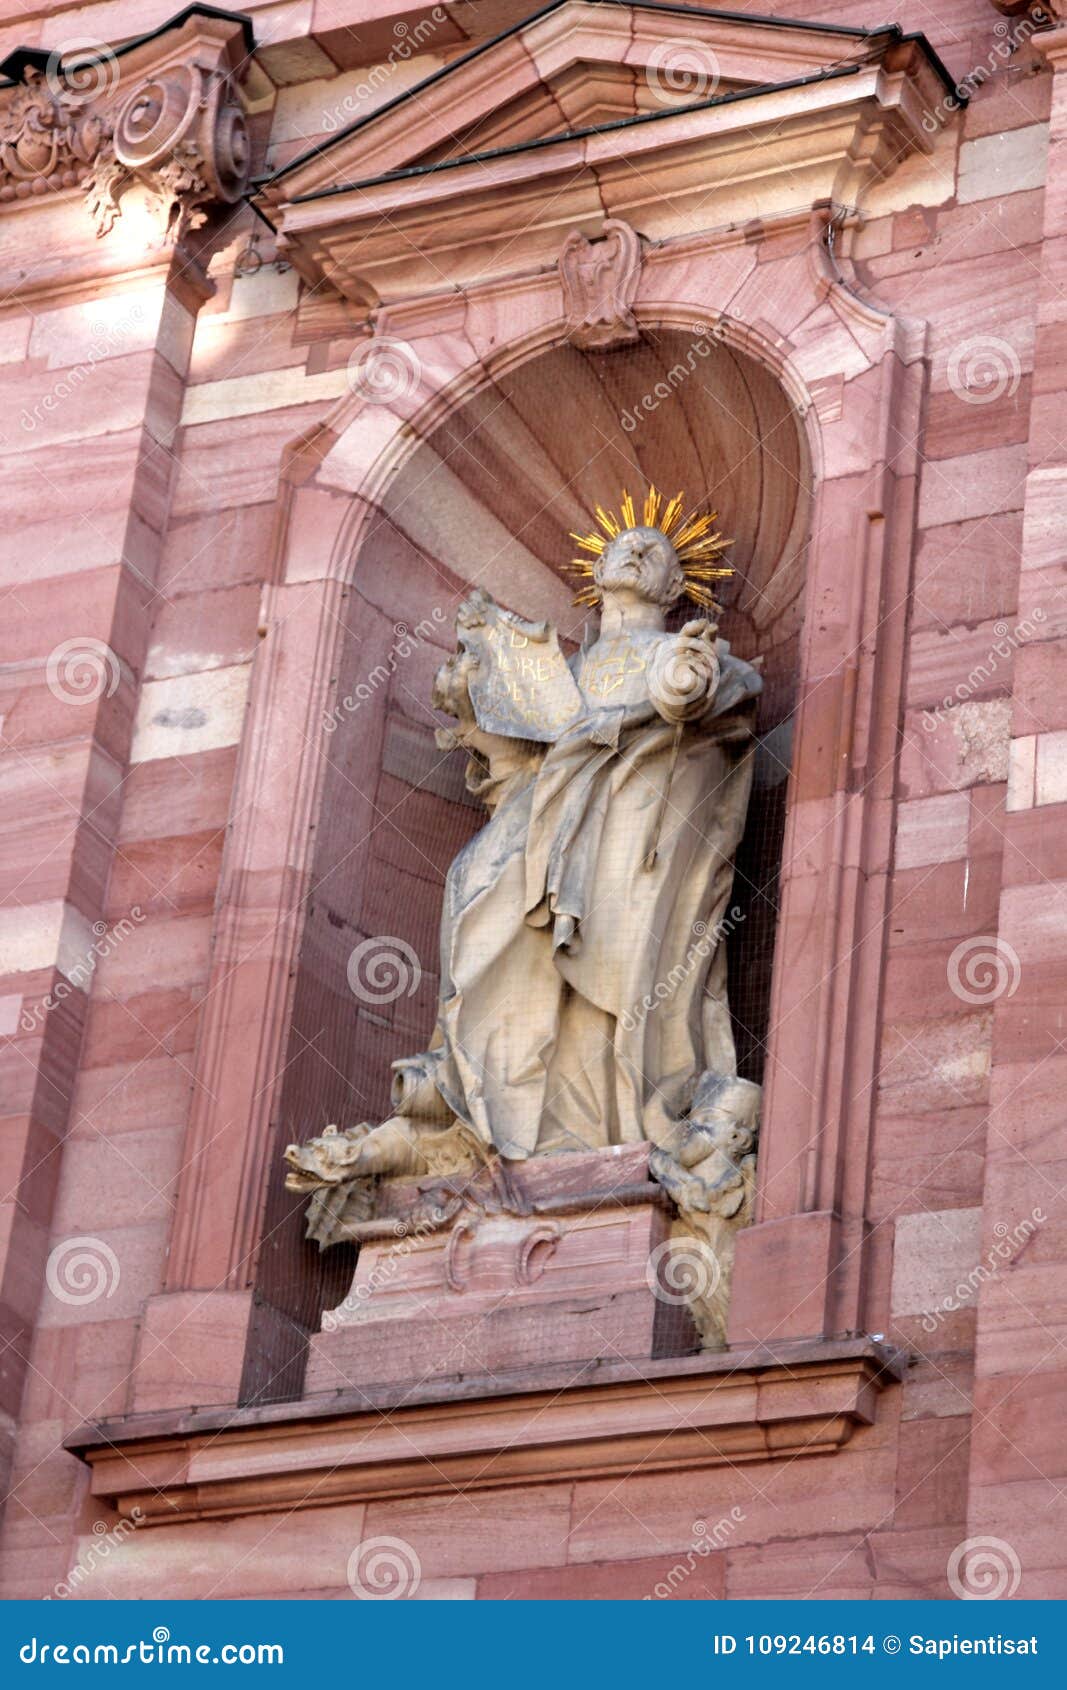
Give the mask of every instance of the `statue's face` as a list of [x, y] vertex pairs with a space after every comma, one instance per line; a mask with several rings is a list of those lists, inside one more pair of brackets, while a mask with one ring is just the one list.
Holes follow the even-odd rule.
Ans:
[[677, 555], [669, 540], [657, 528], [635, 527], [624, 531], [610, 541], [594, 566], [593, 579], [603, 594], [630, 596], [666, 606], [679, 596], [685, 585]]
[[699, 1127], [702, 1134], [731, 1159], [739, 1158], [753, 1148], [759, 1123], [761, 1096], [761, 1087], [738, 1077], [709, 1073], [702, 1078], [691, 1107], [690, 1117]]

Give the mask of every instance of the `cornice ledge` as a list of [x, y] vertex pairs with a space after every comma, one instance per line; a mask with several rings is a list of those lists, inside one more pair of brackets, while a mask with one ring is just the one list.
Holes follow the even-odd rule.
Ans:
[[851, 264], [843, 264], [844, 255], [836, 252], [835, 237], [853, 233], [863, 220], [854, 209], [824, 202], [813, 206], [809, 226], [808, 258], [813, 285], [818, 296], [828, 301], [840, 318], [862, 337], [864, 332], [885, 340], [905, 365], [925, 357], [928, 338], [927, 320], [896, 311], [860, 291]]
[[[454, 279], [466, 289], [506, 273], [544, 266], [550, 241], [599, 236], [604, 219], [629, 224], [651, 246], [671, 232], [649, 216], [648, 182], [669, 181], [671, 204], [681, 227], [699, 215], [709, 228], [734, 222], [738, 198], [756, 202], [764, 218], [831, 200], [857, 207], [868, 185], [913, 151], [930, 151], [931, 139], [922, 117], [944, 93], [939, 73], [916, 40], [891, 38], [869, 59], [782, 83], [755, 85], [686, 106], [645, 112], [596, 127], [514, 142], [492, 150], [415, 163], [373, 152], [368, 134], [350, 135], [328, 153], [334, 174], [324, 180], [325, 156], [315, 158], [315, 180], [299, 170], [260, 186], [253, 200], [279, 234], [279, 246], [310, 287], [326, 283], [364, 312], [432, 291], [440, 273], [432, 255], [446, 235]], [[427, 106], [444, 100], [442, 81], [426, 95]]]
[[879, 1392], [901, 1378], [906, 1358], [872, 1338], [800, 1343], [639, 1363], [622, 1362], [533, 1369], [490, 1380], [455, 1379], [421, 1387], [350, 1391], [261, 1408], [172, 1411], [128, 1416], [82, 1427], [65, 1444], [92, 1468], [91, 1492], [127, 1517], [154, 1524], [503, 1486], [775, 1460], [829, 1452], [844, 1445], [857, 1427], [874, 1423]]

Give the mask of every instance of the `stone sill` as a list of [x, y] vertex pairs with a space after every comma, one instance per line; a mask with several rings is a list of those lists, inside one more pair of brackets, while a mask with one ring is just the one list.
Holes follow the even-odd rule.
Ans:
[[901, 1376], [905, 1358], [870, 1339], [801, 1343], [648, 1362], [527, 1370], [500, 1380], [435, 1381], [421, 1391], [348, 1391], [258, 1408], [165, 1411], [115, 1418], [79, 1429], [65, 1444], [91, 1466], [91, 1492], [128, 1517], [139, 1509], [143, 1524], [238, 1516], [250, 1513], [515, 1485], [750, 1462], [829, 1452], [847, 1442], [856, 1426], [873, 1423], [878, 1393]]

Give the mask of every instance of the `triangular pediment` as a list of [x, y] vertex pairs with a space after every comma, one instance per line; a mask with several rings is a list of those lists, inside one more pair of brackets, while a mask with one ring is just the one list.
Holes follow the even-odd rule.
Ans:
[[789, 215], [826, 201], [854, 208], [868, 185], [893, 171], [913, 152], [933, 146], [925, 114], [942, 103], [951, 79], [924, 39], [891, 27], [873, 31], [626, 0], [560, 0], [478, 47], [259, 183], [259, 206], [278, 231], [283, 249], [314, 293], [326, 283], [358, 311], [553, 264], [570, 230], [595, 237], [606, 218], [623, 219], [647, 241]]
[[287, 165], [262, 187], [269, 199], [280, 193], [291, 200], [409, 170], [478, 157], [501, 149], [562, 139], [644, 116], [682, 110], [762, 88], [799, 83], [837, 68], [870, 64], [899, 32], [891, 28], [873, 31], [784, 20], [741, 18], [737, 13], [617, 0], [558, 0], [459, 59]]

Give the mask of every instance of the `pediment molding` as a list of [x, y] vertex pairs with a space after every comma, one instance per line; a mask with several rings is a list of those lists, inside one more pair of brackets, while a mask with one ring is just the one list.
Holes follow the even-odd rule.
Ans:
[[554, 264], [568, 236], [600, 237], [605, 219], [623, 220], [650, 241], [770, 217], [828, 202], [854, 208], [867, 185], [933, 142], [923, 117], [943, 96], [947, 73], [923, 38], [888, 28], [870, 33], [619, 0], [561, 0], [512, 30], [488, 42], [258, 185], [258, 204], [278, 230], [284, 251], [311, 286], [329, 285], [364, 309]]
[[[891, 48], [922, 41], [893, 27], [870, 31], [793, 21], [740, 17], [735, 13], [630, 0], [558, 0], [473, 50], [262, 181], [266, 195], [283, 182], [286, 199], [296, 199], [402, 170], [481, 155], [508, 145], [564, 137], [603, 123], [680, 109], [722, 97], [824, 75], [832, 68], [852, 69], [881, 60]], [[931, 67], [947, 81], [947, 74], [930, 48], [924, 48]]]

